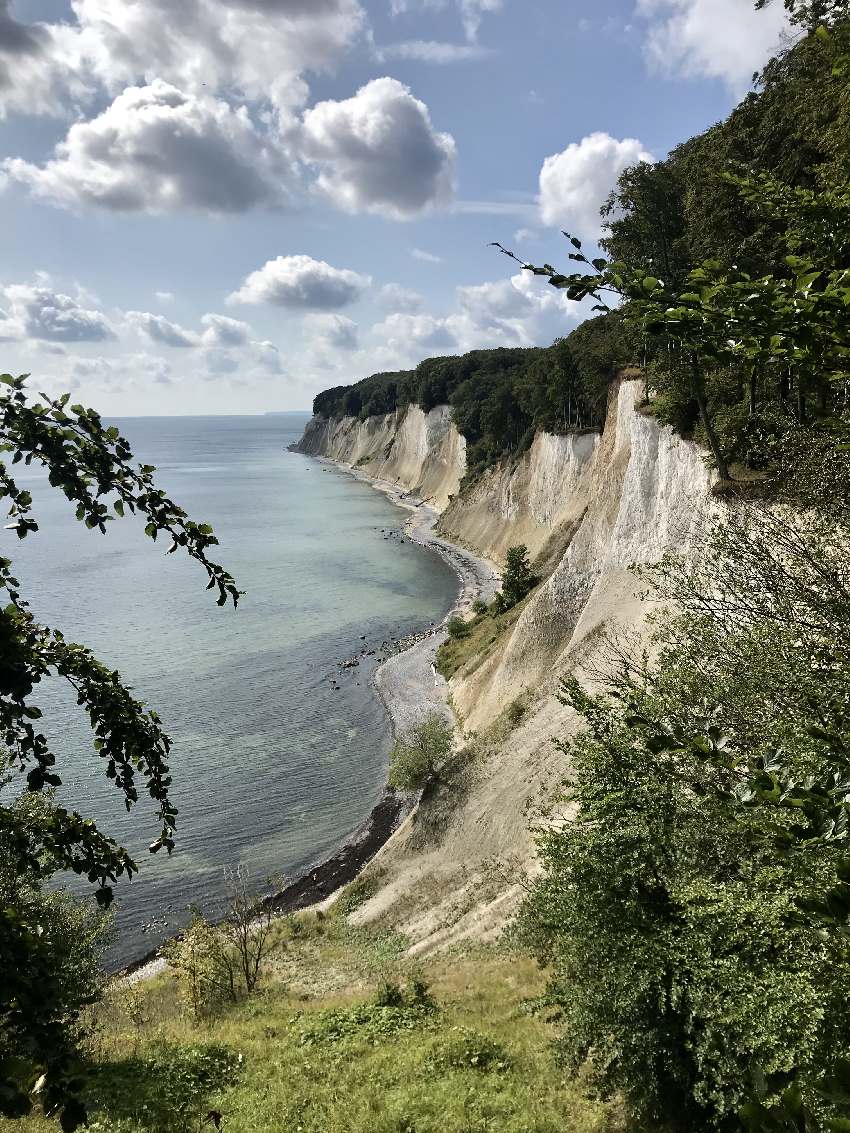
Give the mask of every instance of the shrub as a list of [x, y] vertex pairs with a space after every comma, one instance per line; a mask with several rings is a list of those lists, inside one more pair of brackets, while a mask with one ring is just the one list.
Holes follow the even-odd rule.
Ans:
[[181, 1000], [194, 1019], [199, 1021], [215, 1012], [228, 999], [228, 988], [224, 979], [222, 957], [224, 942], [218, 930], [204, 919], [199, 910], [194, 909], [189, 924], [180, 935], [165, 946], [163, 953], [176, 979]]
[[464, 638], [470, 634], [472, 627], [471, 623], [458, 616], [452, 616], [447, 623], [447, 630], [450, 638], [456, 640]]
[[447, 1035], [436, 1042], [428, 1061], [433, 1070], [444, 1073], [453, 1070], [472, 1070], [485, 1073], [494, 1072], [503, 1072], [511, 1068], [512, 1060], [508, 1052], [497, 1042], [488, 1036], [469, 1028], [459, 1026], [451, 1028]]
[[476, 599], [472, 605], [472, 609], [476, 616], [481, 616], [487, 613], [488, 608], [487, 603], [480, 599]]
[[183, 1000], [196, 1020], [212, 1013], [225, 1002], [236, 1002], [244, 995], [250, 996], [257, 989], [264, 960], [273, 946], [272, 913], [269, 905], [261, 902], [249, 891], [247, 870], [241, 866], [224, 872], [227, 892], [226, 912], [221, 924], [215, 926], [207, 922], [196, 907], [189, 925], [179, 937], [166, 946], [166, 956], [177, 978]]
[[396, 743], [391, 753], [388, 783], [392, 789], [406, 791], [420, 790], [435, 780], [451, 751], [453, 734], [450, 724], [439, 713], [433, 713]]
[[333, 910], [335, 915], [345, 917], [354, 912], [374, 896], [384, 875], [384, 871], [376, 869], [367, 876], [362, 875], [357, 878], [346, 887], [334, 903]]
[[505, 711], [507, 722], [513, 728], [518, 725], [525, 715], [528, 709], [527, 700], [523, 695], [514, 699]]
[[184, 1133], [191, 1129], [200, 1128], [206, 1114], [213, 1112], [213, 1100], [237, 1081], [242, 1065], [242, 1056], [218, 1044], [186, 1046], [163, 1044], [147, 1057], [101, 1066], [96, 1073], [92, 1109], [107, 1117], [110, 1123], [103, 1125], [100, 1119], [94, 1128], [114, 1130], [127, 1128], [126, 1122], [133, 1121], [148, 1133]]
[[296, 1017], [292, 1022], [298, 1028], [301, 1045], [341, 1042], [349, 1038], [362, 1037], [374, 1042], [384, 1038], [430, 1025], [437, 1012], [436, 1004], [427, 992], [427, 986], [420, 980], [413, 980], [405, 991], [396, 983], [383, 981], [374, 1001], [360, 1004], [347, 1008], [336, 1008], [310, 1015]]
[[[51, 793], [25, 792], [0, 811], [8, 826], [0, 822], [0, 1114], [16, 1118], [25, 1116], [33, 1106], [28, 1094], [38, 1078], [45, 1075], [39, 1101], [49, 1108], [61, 1103], [63, 1128], [81, 1124], [84, 1112], [75, 1090], [68, 1088], [68, 1080], [78, 1078], [79, 1049], [88, 1032], [87, 1008], [99, 1000], [105, 983], [101, 967], [102, 950], [111, 924], [109, 915], [98, 911], [94, 902], [76, 899], [63, 890], [51, 890], [42, 883], [54, 870], [46, 855], [22, 869], [16, 855], [18, 829], [32, 836], [38, 831], [51, 831], [58, 812]], [[13, 785], [0, 755], [0, 791]]]
[[528, 558], [528, 552], [525, 544], [509, 548], [507, 555], [505, 572], [503, 576], [501, 593], [496, 597], [495, 604], [498, 612], [504, 612], [516, 606], [539, 582], [539, 577], [532, 572]]

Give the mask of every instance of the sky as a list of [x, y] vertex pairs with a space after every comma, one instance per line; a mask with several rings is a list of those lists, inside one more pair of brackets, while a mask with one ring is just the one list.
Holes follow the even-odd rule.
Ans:
[[0, 371], [32, 374], [31, 385], [52, 395], [66, 390], [108, 415], [239, 413], [308, 409], [316, 392], [381, 371], [411, 367], [425, 357], [499, 345], [546, 345], [591, 314], [487, 246], [498, 240], [527, 260], [567, 264], [564, 227], [592, 243], [600, 235], [599, 207], [626, 165], [662, 159], [674, 146], [726, 116], [788, 33], [780, 0], [761, 12], [740, 0], [0, 0]]

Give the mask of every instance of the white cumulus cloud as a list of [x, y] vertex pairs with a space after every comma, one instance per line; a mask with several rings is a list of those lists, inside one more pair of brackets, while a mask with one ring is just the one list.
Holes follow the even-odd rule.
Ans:
[[379, 300], [383, 306], [391, 312], [416, 313], [422, 308], [423, 298], [419, 292], [394, 283], [383, 285], [379, 293]]
[[283, 367], [281, 355], [279, 348], [269, 340], [252, 343], [256, 364], [269, 373], [277, 375], [283, 373]]
[[278, 306], [306, 310], [333, 310], [355, 302], [371, 284], [371, 278], [347, 269], [340, 269], [305, 255], [279, 256], [248, 275], [242, 286], [228, 297], [228, 303], [254, 304], [267, 303]]
[[351, 351], [357, 348], [359, 339], [359, 329], [357, 323], [345, 316], [334, 313], [322, 313], [308, 316], [304, 328], [306, 337], [321, 348]]
[[454, 141], [451, 135], [435, 131], [427, 107], [397, 80], [385, 77], [370, 81], [348, 100], [321, 102], [304, 114], [301, 138], [302, 155], [319, 168], [318, 185], [337, 206], [349, 212], [371, 212], [398, 218], [412, 217], [434, 206], [450, 202], [453, 191]]
[[197, 0], [71, 0], [74, 19], [24, 26], [10, 17], [7, 0], [0, 0], [0, 54], [8, 58], [16, 51], [15, 81], [0, 89], [0, 107], [63, 113], [103, 92], [114, 94], [126, 86], [159, 77], [185, 90], [234, 93], [250, 100], [268, 100], [284, 119], [307, 99], [304, 73], [332, 68], [365, 28], [365, 13], [357, 0]]
[[192, 348], [198, 346], [200, 341], [198, 336], [192, 332], [158, 314], [139, 311], [128, 311], [125, 316], [128, 323], [138, 331], [141, 336], [155, 343], [175, 348]]
[[373, 327], [373, 333], [384, 340], [390, 349], [399, 352], [404, 358], [411, 358], [417, 355], [421, 357], [423, 352], [450, 351], [457, 349], [457, 340], [446, 319], [423, 314], [412, 314], [394, 313]]
[[762, 11], [756, 11], [753, 5], [735, 0], [638, 0], [637, 11], [646, 21], [645, 53], [653, 68], [663, 73], [721, 79], [738, 94], [749, 86], [752, 74], [763, 66], [781, 44], [783, 35], [789, 28], [787, 14], [782, 3], [777, 0]]
[[116, 337], [107, 317], [100, 311], [83, 306], [84, 300], [54, 290], [50, 285], [11, 284], [2, 289], [9, 306], [7, 323], [18, 328], [20, 337], [63, 343], [104, 341]]
[[539, 177], [539, 203], [542, 223], [564, 228], [579, 236], [590, 238], [598, 236], [601, 226], [599, 211], [623, 170], [634, 164], [655, 160], [636, 138], [618, 140], [603, 132], [595, 132], [568, 146], [562, 152], [545, 158]]
[[56, 147], [55, 156], [42, 167], [17, 158], [4, 161], [3, 168], [10, 177], [27, 185], [35, 195], [65, 206], [94, 205], [117, 211], [162, 212], [189, 208], [214, 213], [237, 213], [258, 205], [281, 205], [286, 199], [287, 164], [273, 142], [256, 129], [244, 107], [233, 110], [226, 102], [209, 97], [187, 95], [160, 79], [147, 86], [126, 88], [97, 118], [72, 125], [65, 140]]
[[233, 346], [241, 346], [249, 343], [251, 328], [247, 323], [225, 316], [216, 314], [205, 314], [201, 320], [204, 327], [203, 341], [205, 345], [226, 347]]

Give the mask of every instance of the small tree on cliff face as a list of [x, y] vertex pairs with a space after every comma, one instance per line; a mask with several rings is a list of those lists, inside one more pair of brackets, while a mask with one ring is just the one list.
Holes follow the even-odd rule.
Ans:
[[539, 581], [539, 577], [532, 572], [529, 561], [527, 548], [524, 544], [509, 548], [506, 559], [506, 568], [503, 576], [501, 593], [497, 596], [496, 601], [499, 612], [507, 611], [517, 605]]
[[420, 790], [430, 785], [437, 779], [451, 752], [453, 735], [452, 728], [443, 716], [433, 712], [396, 743], [390, 755], [389, 786], [395, 790], [408, 791]]
[[[61, 631], [39, 624], [22, 594], [9, 558], [0, 557], [0, 589], [7, 596], [0, 612], [0, 738], [5, 746], [12, 780], [7, 789], [41, 796], [62, 784], [59, 758], [37, 726], [43, 712], [34, 701], [35, 690], [45, 677], [60, 677], [70, 684], [92, 727], [94, 749], [129, 811], [144, 790], [155, 803], [160, 832], [149, 848], [152, 853], [173, 848], [177, 812], [169, 797], [171, 778], [168, 763], [171, 742], [155, 712], [136, 699], [118, 673], [107, 668], [85, 647], [67, 641]], [[115, 427], [105, 427], [98, 412], [70, 402], [70, 396], [29, 395], [24, 377], [0, 376], [0, 452], [9, 458], [0, 464], [0, 497], [8, 500], [7, 536], [22, 539], [39, 530], [31, 495], [16, 482], [8, 466], [35, 463], [47, 472], [49, 483], [65, 495], [86, 527], [105, 534], [108, 523], [128, 512], [144, 517], [146, 535], [155, 540], [162, 534], [170, 540], [167, 554], [181, 549], [201, 565], [222, 606], [240, 595], [231, 576], [207, 556], [217, 541], [209, 525], [196, 523], [153, 482], [154, 467], [134, 464], [130, 446]], [[85, 1120], [73, 1036], [73, 1018], [59, 1019], [36, 901], [16, 901], [12, 890], [4, 890], [0, 918], [0, 1093], [0, 1115], [19, 1117], [30, 1111], [33, 1086], [41, 1078], [39, 1097], [47, 1113], [59, 1113], [63, 1129], [74, 1129]], [[56, 870], [69, 870], [90, 880], [100, 906], [109, 906], [115, 881], [138, 870], [126, 850], [101, 832], [93, 821], [55, 804], [41, 812], [38, 823], [28, 820], [29, 808], [0, 802], [0, 839], [7, 869], [38, 887]], [[17, 1005], [27, 1002], [26, 1018], [21, 1020]], [[10, 1018], [21, 1024], [13, 1034], [8, 1030]], [[15, 987], [4, 975], [15, 972]]]

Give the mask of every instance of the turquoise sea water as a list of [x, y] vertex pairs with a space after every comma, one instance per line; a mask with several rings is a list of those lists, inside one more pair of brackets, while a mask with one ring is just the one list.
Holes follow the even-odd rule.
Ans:
[[246, 592], [238, 610], [217, 608], [199, 567], [145, 538], [135, 520], [111, 523], [107, 537], [89, 532], [74, 520], [71, 506], [33, 468], [17, 478], [34, 492], [42, 530], [21, 543], [3, 531], [3, 554], [11, 555], [36, 617], [90, 647], [133, 685], [137, 695], [158, 710], [173, 739], [173, 797], [180, 811], [177, 848], [170, 859], [144, 849], [157, 833], [151, 804], [143, 799], [129, 816], [100, 766], [80, 710], [64, 689], [42, 686], [38, 699], [48, 716], [45, 729], [64, 761], [63, 798], [131, 848], [142, 868], [137, 878], [120, 884], [112, 965], [132, 961], [176, 930], [193, 901], [213, 911], [221, 897], [223, 867], [245, 862], [258, 888], [272, 873], [294, 873], [331, 852], [367, 815], [382, 793], [392, 729], [364, 665], [339, 678], [341, 692], [330, 686], [338, 663], [369, 644], [416, 631], [443, 617], [456, 596], [456, 577], [439, 557], [419, 547], [382, 537], [382, 529], [399, 529], [405, 515], [372, 488], [285, 447], [300, 436], [307, 414], [263, 417], [147, 418], [116, 421], [141, 461], [156, 465], [160, 484], [197, 520], [212, 523], [221, 542], [219, 557]]

